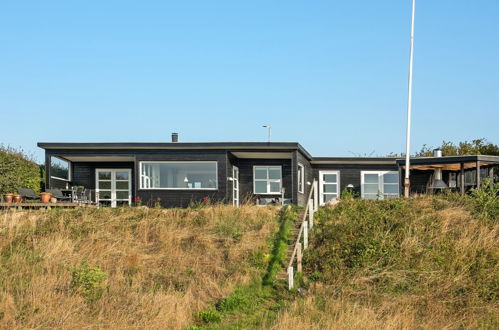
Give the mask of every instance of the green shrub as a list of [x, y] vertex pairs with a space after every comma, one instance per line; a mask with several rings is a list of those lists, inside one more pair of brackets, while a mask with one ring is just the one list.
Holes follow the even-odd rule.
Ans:
[[359, 197], [357, 193], [352, 189], [348, 188], [345, 188], [341, 193], [341, 198], [342, 200], [349, 199], [353, 199]]
[[248, 304], [248, 302], [243, 292], [236, 290], [233, 294], [219, 301], [215, 306], [218, 312], [229, 312], [243, 307]]
[[210, 309], [208, 310], [204, 310], [199, 312], [199, 318], [205, 323], [216, 323], [221, 321], [221, 317], [219, 313]]
[[93, 303], [100, 299], [105, 289], [105, 281], [107, 277], [105, 273], [98, 267], [90, 267], [86, 261], [81, 263], [80, 267], [75, 267], [71, 269], [72, 276], [72, 280], [70, 286], [73, 291], [78, 293], [84, 296], [88, 303]]
[[463, 197], [453, 194], [417, 197], [413, 198], [375, 201], [367, 200], [344, 200], [334, 208], [321, 208], [316, 217], [317, 223], [305, 257], [305, 274], [309, 274], [309, 280], [325, 282], [331, 292], [335, 292], [343, 298], [366, 305], [377, 306], [388, 299], [409, 305], [422, 317], [430, 317], [424, 304], [429, 301], [449, 318], [474, 314], [478, 320], [497, 303], [499, 283], [496, 235], [498, 229], [497, 204], [497, 191], [484, 186], [482, 190], [473, 191], [472, 196]]
[[499, 218], [499, 183], [495, 183], [492, 187], [490, 184], [490, 179], [486, 178], [481, 185], [480, 189], [473, 189], [471, 193], [473, 203], [475, 207], [475, 211], [478, 215], [487, 220], [492, 220], [497, 221]]
[[0, 194], [11, 193], [17, 193], [17, 188], [32, 188], [36, 193], [40, 192], [40, 188], [42, 175], [41, 167], [32, 160], [30, 156], [26, 155], [22, 150], [18, 150], [8, 147], [0, 146]]

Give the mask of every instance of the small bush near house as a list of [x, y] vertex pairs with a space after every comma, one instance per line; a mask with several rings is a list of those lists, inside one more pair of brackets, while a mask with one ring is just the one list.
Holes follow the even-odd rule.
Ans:
[[23, 151], [8, 147], [0, 146], [0, 194], [11, 193], [17, 193], [17, 188], [32, 188], [36, 193], [40, 192], [41, 178], [41, 171], [40, 166], [33, 161], [30, 156], [26, 155]]

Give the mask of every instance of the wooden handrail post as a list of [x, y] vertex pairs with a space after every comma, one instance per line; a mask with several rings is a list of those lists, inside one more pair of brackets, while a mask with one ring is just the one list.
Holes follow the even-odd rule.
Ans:
[[309, 205], [309, 209], [308, 207], [309, 215], [309, 228], [312, 229], [314, 224], [314, 209], [313, 200], [311, 199], [308, 201]]
[[297, 272], [300, 273], [302, 272], [302, 248], [301, 243], [298, 243], [297, 246]]
[[305, 221], [303, 223], [303, 250], [307, 249], [308, 247], [308, 223], [309, 222]]
[[291, 266], [292, 267], [288, 267], [288, 290], [289, 290], [293, 289], [294, 285], [294, 280], [293, 267]]

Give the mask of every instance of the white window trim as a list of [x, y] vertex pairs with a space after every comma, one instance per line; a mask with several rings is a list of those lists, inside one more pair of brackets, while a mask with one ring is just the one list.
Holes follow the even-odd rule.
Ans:
[[[378, 200], [383, 200], [385, 195], [400, 197], [400, 181], [399, 172], [397, 171], [361, 171], [361, 198], [365, 200], [364, 186], [365, 182], [364, 181], [364, 174], [377, 174], [379, 179], [378, 182]], [[384, 183], [383, 179], [385, 174], [397, 174], [399, 181], [397, 184], [397, 194], [391, 193], [385, 193], [384, 190]], [[394, 185], [396, 184], [391, 184]]]
[[[298, 189], [298, 193], [304, 194], [305, 188], [305, 168], [303, 164], [302, 163], [298, 163], [297, 166], [298, 167], [297, 174]], [[301, 179], [299, 175], [300, 169], [301, 167], [302, 172]], [[301, 190], [300, 188], [301, 185]]]
[[[111, 207], [117, 207], [116, 202], [124, 201], [128, 201], [128, 204], [131, 205], [132, 197], [132, 173], [131, 169], [125, 168], [121, 169], [110, 168], [112, 169], [104, 168], [95, 168], [95, 190], [98, 194], [101, 190], [99, 187], [99, 181], [107, 181], [111, 182], [111, 188], [109, 189], [101, 189], [105, 191], [110, 190], [111, 192], [111, 198], [107, 199], [99, 198], [98, 201], [111, 201]], [[108, 171], [115, 174], [111, 174], [111, 180], [99, 180], [98, 175], [99, 171]], [[128, 180], [116, 180], [116, 172], [128, 172]], [[128, 199], [120, 199], [116, 198], [116, 191], [128, 191]], [[116, 182], [128, 182], [128, 189], [116, 189]], [[114, 180], [112, 179], [114, 175]]]
[[233, 206], [238, 207], [239, 207], [240, 201], [239, 202], [240, 197], [240, 193], [239, 174], [239, 167], [235, 166], [233, 166], [232, 171], [232, 192], [233, 202]]
[[[320, 198], [319, 204], [322, 206], [326, 204], [324, 201], [324, 195], [331, 195], [335, 194], [338, 196], [335, 198], [340, 198], [341, 194], [341, 171], [339, 170], [320, 170], [319, 173], [319, 200]], [[328, 193], [324, 192], [324, 184], [323, 175], [325, 174], [336, 174], [337, 176], [337, 183], [336, 181], [337, 188], [337, 192], [335, 193]]]
[[[254, 165], [253, 168], [253, 194], [258, 195], [280, 195], [282, 190], [283, 185], [282, 182], [282, 166], [268, 165]], [[264, 179], [256, 179], [255, 176], [255, 169], [258, 167], [263, 167], [267, 168], [267, 172], [268, 174], [268, 169], [273, 168], [279, 168], [280, 170], [280, 174], [281, 174], [279, 179], [268, 179], [270, 178]], [[255, 183], [257, 181], [263, 181], [267, 182], [267, 192], [265, 193], [259, 193], [255, 191], [256, 186]], [[279, 182], [280, 186], [280, 192], [269, 192], [270, 188], [270, 182]]]
[[[139, 161], [139, 190], [174, 190], [197, 191], [215, 191], [219, 189], [218, 178], [218, 161]], [[216, 188], [145, 188], [143, 184], [143, 180], [142, 169], [143, 163], [183, 163], [181, 164], [190, 163], [215, 163], [216, 184]]]
[[68, 160], [66, 160], [56, 156], [50, 156], [49, 165], [49, 169], [51, 173], [52, 171], [51, 172], [52, 162], [52, 158], [56, 158], [64, 162], [67, 162], [68, 164], [68, 179], [66, 179], [54, 176], [49, 176], [53, 179], [56, 179], [69, 182], [70, 181], [71, 181], [72, 172], [71, 169], [71, 162]]

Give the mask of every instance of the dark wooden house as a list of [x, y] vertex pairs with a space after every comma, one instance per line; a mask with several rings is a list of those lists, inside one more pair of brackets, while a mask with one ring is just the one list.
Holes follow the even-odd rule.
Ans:
[[[320, 205], [340, 196], [343, 190], [350, 189], [363, 198], [379, 199], [400, 197], [404, 160], [386, 157], [313, 157], [298, 143], [263, 142], [171, 143], [43, 143], [37, 145], [45, 150], [46, 178], [46, 188], [68, 188], [72, 186], [82, 186], [95, 192], [94, 197], [99, 204], [113, 206], [128, 205], [139, 199], [145, 205], [160, 204], [164, 207], [183, 207], [206, 199], [237, 205], [247, 201], [262, 204], [283, 202], [304, 205], [314, 179], [318, 182]], [[493, 177], [493, 166], [499, 165], [499, 156], [464, 156], [460, 157], [435, 157], [414, 159], [410, 165], [413, 172], [411, 189], [413, 193], [424, 193], [432, 190], [433, 174], [437, 168], [443, 169], [443, 177], [450, 189], [460, 189], [464, 191], [478, 184], [486, 176]]]

